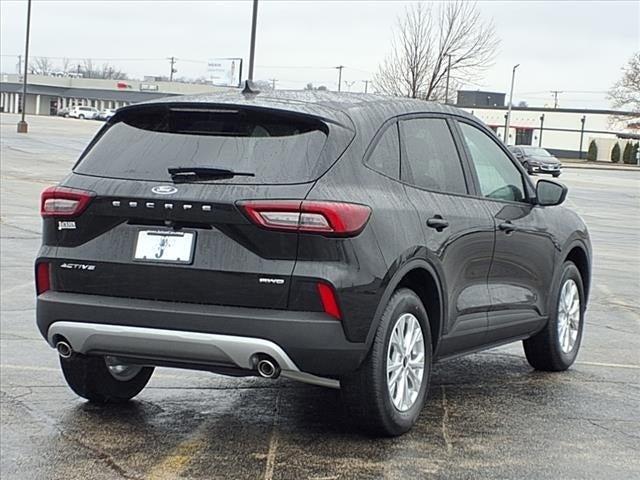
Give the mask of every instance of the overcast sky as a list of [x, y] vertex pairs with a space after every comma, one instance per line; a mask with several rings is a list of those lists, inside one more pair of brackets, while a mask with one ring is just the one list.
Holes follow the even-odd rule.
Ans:
[[[251, 1], [218, 2], [208, 1], [80, 1], [33, 0], [30, 55], [54, 57], [107, 59], [134, 77], [169, 74], [168, 56], [177, 56], [178, 76], [196, 77], [206, 75], [206, 61], [211, 58], [238, 57], [248, 60], [251, 8]], [[482, 77], [473, 79], [469, 88], [508, 92], [512, 65], [519, 63], [514, 101], [523, 100], [534, 106], [552, 103], [550, 90], [561, 90], [559, 106], [605, 108], [610, 106], [605, 94], [633, 52], [640, 49], [640, 1], [523, 2], [478, 2], [483, 19], [493, 21], [501, 43], [495, 63]], [[363, 91], [364, 81], [371, 78], [389, 49], [397, 16], [402, 14], [407, 2], [359, 1], [261, 1], [259, 8], [255, 79], [277, 79], [277, 88], [301, 88], [309, 82], [335, 89], [337, 84], [336, 65], [345, 65], [343, 79], [353, 83], [351, 91]], [[0, 47], [2, 72], [15, 73], [18, 54], [23, 52], [27, 0], [0, 0]]]

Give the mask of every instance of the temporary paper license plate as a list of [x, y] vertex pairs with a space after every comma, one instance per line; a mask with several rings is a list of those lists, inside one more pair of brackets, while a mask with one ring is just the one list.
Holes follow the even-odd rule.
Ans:
[[137, 241], [133, 260], [144, 261], [174, 263], [191, 263], [195, 242], [195, 232], [179, 232], [158, 230], [158, 231], [143, 230], [138, 232]]

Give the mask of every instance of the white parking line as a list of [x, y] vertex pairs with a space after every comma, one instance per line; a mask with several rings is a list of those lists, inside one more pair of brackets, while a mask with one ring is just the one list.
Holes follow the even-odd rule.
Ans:
[[576, 364], [583, 365], [592, 366], [596, 366], [614, 368], [639, 369], [640, 369], [640, 365], [622, 364], [607, 363], [593, 362], [576, 362]]

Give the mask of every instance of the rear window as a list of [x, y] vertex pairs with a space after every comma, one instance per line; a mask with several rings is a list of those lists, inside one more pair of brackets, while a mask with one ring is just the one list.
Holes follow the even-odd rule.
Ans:
[[317, 179], [330, 165], [330, 159], [321, 159], [329, 130], [326, 124], [312, 117], [274, 113], [262, 110], [173, 107], [156, 107], [124, 111], [96, 137], [73, 171], [80, 174], [112, 178], [166, 182], [172, 179], [166, 169], [180, 167], [211, 167], [246, 173], [254, 173], [253, 177], [241, 176], [216, 180], [207, 180], [202, 183], [300, 183]]

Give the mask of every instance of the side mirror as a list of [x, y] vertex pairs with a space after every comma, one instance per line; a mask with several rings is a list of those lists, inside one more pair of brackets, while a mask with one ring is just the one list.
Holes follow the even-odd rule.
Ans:
[[542, 179], [537, 182], [536, 189], [537, 204], [543, 206], [552, 206], [559, 205], [564, 202], [568, 191], [567, 187], [559, 183], [549, 180]]

